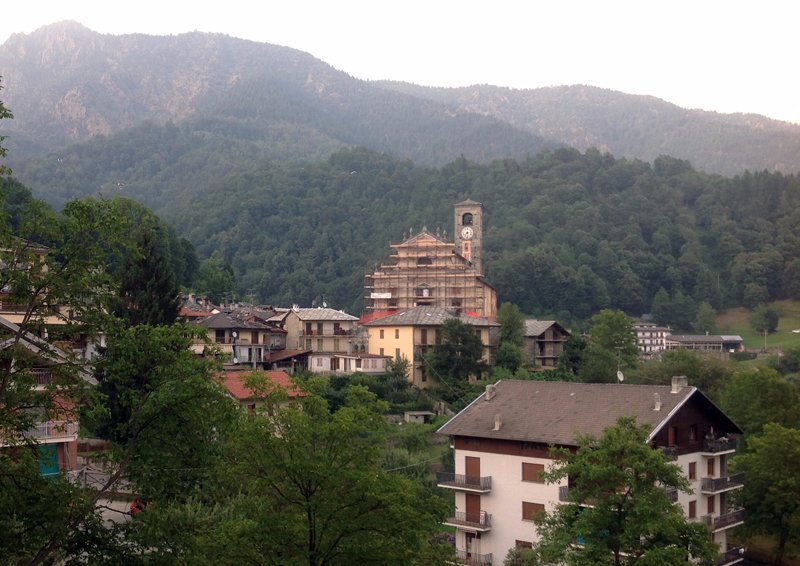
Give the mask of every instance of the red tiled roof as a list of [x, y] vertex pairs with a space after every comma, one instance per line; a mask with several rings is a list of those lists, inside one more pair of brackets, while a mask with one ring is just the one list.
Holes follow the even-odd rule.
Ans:
[[296, 387], [291, 378], [285, 371], [244, 371], [239, 370], [226, 372], [220, 376], [220, 382], [236, 400], [241, 401], [263, 397], [261, 393], [254, 390], [246, 385], [247, 377], [253, 374], [263, 375], [272, 386], [281, 388], [285, 390], [290, 398], [306, 396], [306, 393]]

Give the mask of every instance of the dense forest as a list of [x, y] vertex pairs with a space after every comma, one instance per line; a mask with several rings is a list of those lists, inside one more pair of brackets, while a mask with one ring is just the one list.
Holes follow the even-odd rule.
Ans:
[[42, 195], [58, 206], [69, 198], [93, 194], [130, 196], [148, 205], [195, 246], [200, 258], [214, 257], [234, 269], [237, 297], [281, 306], [296, 303], [308, 305], [324, 296], [327, 303], [354, 313], [361, 312], [363, 276], [388, 257], [389, 244], [425, 227], [452, 233], [452, 205], [465, 197], [485, 203], [486, 215], [484, 263], [488, 278], [498, 289], [501, 300], [516, 303], [526, 314], [556, 317], [577, 327], [601, 308], [616, 308], [633, 315], [654, 312], [677, 330], [691, 331], [697, 309], [704, 301], [720, 311], [732, 306], [754, 306], [769, 300], [800, 297], [800, 180], [794, 175], [759, 172], [728, 178], [695, 171], [687, 161], [661, 156], [652, 163], [617, 158], [594, 150], [555, 149], [521, 160], [505, 159], [484, 165], [461, 158], [441, 167], [427, 167], [364, 149], [340, 150], [325, 161], [295, 162], [257, 159], [242, 146], [220, 146], [213, 153], [194, 146], [195, 135], [178, 126], [141, 126], [137, 135], [72, 147], [61, 160], [30, 162], [27, 177], [57, 179], [52, 185], [65, 191]]

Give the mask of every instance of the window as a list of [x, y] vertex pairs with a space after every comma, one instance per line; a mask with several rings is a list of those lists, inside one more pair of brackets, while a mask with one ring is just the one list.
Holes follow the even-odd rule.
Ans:
[[379, 350], [379, 354], [380, 356], [384, 356], [384, 348], [380, 348]]
[[543, 479], [541, 478], [541, 474], [544, 470], [544, 464], [522, 462], [522, 481], [535, 482], [543, 483]]
[[715, 502], [716, 496], [711, 495], [713, 496], [708, 497], [707, 504], [707, 514], [711, 514], [715, 512]]
[[473, 217], [472, 213], [464, 213], [462, 216], [462, 225], [466, 226], [474, 224], [473, 223]]
[[678, 441], [678, 435], [677, 426], [673, 426], [668, 428], [668, 446], [676, 446]]
[[356, 369], [361, 369], [362, 365], [362, 360], [360, 359], [356, 359], [355, 361], [355, 365]]
[[689, 430], [689, 440], [693, 442], [697, 440], [697, 425], [695, 424], [691, 424]]
[[423, 345], [427, 345], [428, 343], [427, 329], [424, 328], [420, 330], [420, 343]]
[[420, 266], [427, 266], [432, 265], [432, 261], [430, 257], [419, 257], [417, 260], [417, 265]]
[[225, 341], [225, 330], [223, 329], [216, 329], [215, 332], [215, 342], [220, 343], [224, 343]]
[[712, 478], [715, 474], [715, 459], [711, 457], [708, 461], [707, 466], [707, 475]]
[[323, 343], [323, 339], [317, 339], [317, 351], [324, 351]]
[[693, 500], [689, 502], [688, 507], [688, 518], [691, 519], [696, 518], [696, 502], [697, 501]]
[[323, 323], [317, 323], [317, 334], [322, 335], [324, 334], [323, 327]]
[[380, 339], [384, 339], [384, 329], [380, 329], [379, 334]]
[[396, 348], [395, 351], [395, 359], [398, 360], [400, 359], [401, 355], [401, 353], [400, 348]]
[[399, 337], [399, 329], [395, 329], [395, 339], [399, 339], [400, 335]]
[[533, 546], [532, 542], [519, 540], [515, 540], [515, 546], [516, 548], [527, 549], [531, 549], [534, 547]]
[[317, 357], [316, 360], [316, 365], [317, 367], [321, 367], [322, 365], [322, 359], [321, 357]]
[[544, 511], [544, 504], [538, 503], [528, 502], [522, 501], [522, 520], [531, 521], [536, 514]]
[[696, 462], [690, 462], [688, 468], [688, 479], [691, 480], [696, 480]]
[[340, 352], [340, 339], [336, 338], [335, 338], [333, 342], [333, 350], [338, 352], [339, 350]]

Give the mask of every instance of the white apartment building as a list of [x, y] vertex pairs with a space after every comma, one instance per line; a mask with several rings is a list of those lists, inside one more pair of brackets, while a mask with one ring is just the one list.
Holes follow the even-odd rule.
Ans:
[[487, 386], [487, 390], [437, 431], [450, 437], [455, 453], [455, 473], [440, 472], [437, 483], [440, 487], [455, 490], [455, 509], [445, 523], [456, 527], [456, 548], [460, 561], [465, 564], [501, 564], [512, 547], [531, 547], [537, 540], [536, 528], [531, 518], [539, 510], [552, 511], [562, 498], [566, 499], [568, 485], [549, 485], [542, 482], [538, 474], [553, 463], [548, 450], [551, 446], [576, 447], [578, 435], [602, 436], [604, 429], [614, 425], [620, 417], [635, 417], [637, 422], [652, 425], [648, 442], [675, 459], [691, 483], [693, 494], [675, 493], [674, 497], [688, 518], [708, 524], [721, 550], [720, 566], [742, 561], [742, 548], [728, 548], [727, 530], [744, 522], [743, 510], [731, 506], [730, 492], [743, 486], [743, 476], [728, 474], [727, 463], [736, 448], [735, 437], [743, 432], [700, 391], [687, 385], [685, 377], [675, 377], [671, 386], [596, 384], [508, 380]]

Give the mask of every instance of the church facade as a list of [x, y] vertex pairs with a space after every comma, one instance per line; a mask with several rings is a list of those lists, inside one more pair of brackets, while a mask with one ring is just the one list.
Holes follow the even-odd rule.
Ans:
[[372, 318], [396, 313], [420, 306], [433, 306], [452, 310], [457, 314], [462, 314], [495, 320], [497, 312], [497, 290], [487, 282], [483, 274], [482, 254], [483, 232], [483, 209], [482, 204], [469, 199], [454, 205], [455, 241], [449, 242], [439, 234], [433, 234], [426, 229], [408, 237], [400, 243], [390, 245], [393, 250], [389, 263], [381, 265], [365, 278], [365, 318]]

